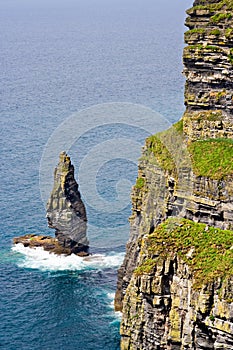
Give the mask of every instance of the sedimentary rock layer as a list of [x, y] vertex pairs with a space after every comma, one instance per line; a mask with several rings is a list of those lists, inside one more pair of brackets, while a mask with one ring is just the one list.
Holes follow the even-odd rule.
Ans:
[[[151, 137], [147, 139], [139, 165], [138, 178], [132, 192], [132, 214], [130, 218], [130, 236], [124, 261], [119, 271], [115, 305], [116, 310], [123, 310], [121, 329], [122, 340], [121, 345], [122, 350], [216, 349], [233, 349], [233, 285], [232, 272], [233, 252], [232, 232], [233, 226], [233, 105], [232, 72], [233, 64], [233, 30], [232, 26], [233, 8], [233, 1], [209, 1], [197, 0], [189, 11], [186, 24], [190, 29], [185, 35], [185, 40], [188, 45], [184, 50], [184, 73], [186, 77], [185, 99], [186, 109], [183, 119], [167, 131]], [[177, 249], [176, 241], [170, 242], [170, 235], [161, 241], [158, 228], [170, 218], [189, 220], [198, 227], [202, 227], [199, 241], [193, 243], [191, 224], [187, 232], [189, 251], [186, 251], [187, 241], [181, 242]], [[205, 257], [208, 262], [216, 255], [220, 264], [216, 268], [218, 275], [213, 274], [208, 281], [197, 272], [205, 271]], [[195, 264], [195, 254], [199, 249], [204, 252], [204, 264]], [[215, 240], [217, 235], [226, 238], [226, 245]], [[156, 249], [147, 244], [152, 236], [154, 240]], [[221, 259], [224, 255], [227, 263], [222, 265]], [[201, 239], [204, 235], [209, 237], [210, 241]], [[170, 230], [171, 237], [175, 231]]]
[[223, 1], [194, 1], [194, 7], [187, 11], [188, 15], [186, 23], [190, 30], [185, 33], [185, 41], [187, 45], [184, 50], [183, 58], [184, 64], [184, 73], [186, 78], [185, 101], [187, 112], [184, 116], [184, 133], [192, 140], [203, 138], [233, 137], [233, 5], [232, 1], [225, 0]]
[[[233, 173], [229, 174], [224, 178], [214, 178], [196, 175], [193, 170], [194, 164], [185, 141], [185, 137], [181, 131], [175, 124], [171, 129], [159, 135], [159, 139], [153, 138], [148, 139], [139, 164], [138, 180], [132, 191], [132, 214], [130, 218], [130, 237], [127, 247], [125, 259], [123, 264], [119, 271], [118, 287], [116, 293], [115, 306], [119, 311], [122, 307], [123, 296], [130, 280], [134, 269], [137, 265], [141, 247], [141, 241], [144, 235], [151, 233], [158, 224], [172, 216], [183, 217], [198, 222], [224, 229], [233, 229]], [[154, 144], [161, 142], [160, 149], [153, 149]], [[233, 144], [230, 154], [230, 162], [233, 155]]]
[[[225, 272], [219, 273], [219, 277], [210, 282], [201, 284], [197, 291], [194, 287], [194, 269], [174, 253], [174, 245], [168, 245], [168, 252], [166, 258], [159, 254], [152, 254], [146, 242], [148, 237], [155, 232], [158, 225], [170, 217], [185, 218], [204, 225], [203, 232], [207, 232], [210, 226], [225, 230], [233, 228], [233, 173], [224, 179], [215, 179], [195, 175], [191, 167], [184, 165], [181, 158], [180, 166], [169, 170], [169, 164], [165, 164], [168, 169], [162, 168], [149, 143], [145, 148], [139, 166], [139, 175], [138, 180], [132, 192], [133, 211], [130, 220], [131, 227], [129, 240], [124, 261], [119, 271], [115, 305], [116, 310], [123, 310], [123, 317], [121, 327], [122, 343], [121, 348], [125, 350], [198, 349], [233, 349], [232, 331], [233, 327], [233, 279], [224, 279]], [[134, 272], [150, 259], [155, 263], [154, 268], [148, 273], [143, 271], [139, 274]], [[229, 258], [233, 256], [232, 247], [228, 248]], [[233, 247], [233, 231], [229, 238]], [[176, 140], [174, 134], [170, 140]], [[222, 254], [221, 249], [215, 255]], [[192, 241], [190, 250], [192, 254]], [[184, 248], [181, 243], [180, 250]], [[166, 239], [163, 244], [168, 244]], [[218, 298], [220, 291], [222, 296]], [[169, 138], [167, 131], [167, 141]]]
[[[123, 317], [121, 325], [122, 342], [121, 349], [145, 349], [149, 350], [180, 349], [233, 349], [233, 305], [232, 301], [233, 285], [233, 278], [223, 280], [216, 278], [213, 282], [198, 281], [199, 286], [194, 285], [198, 282], [193, 275], [193, 268], [183, 261], [176, 251], [162, 255], [159, 246], [162, 242], [151, 248], [152, 239], [148, 236], [143, 238], [138, 267], [133, 274], [126, 292], [123, 305]], [[191, 248], [185, 256], [191, 260], [194, 249]]]

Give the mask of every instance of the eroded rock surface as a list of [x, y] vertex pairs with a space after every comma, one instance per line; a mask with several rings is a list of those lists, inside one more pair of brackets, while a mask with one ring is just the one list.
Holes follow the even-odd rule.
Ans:
[[57, 166], [54, 173], [54, 186], [50, 197], [47, 204], [47, 214], [48, 226], [53, 229], [55, 229], [55, 237], [34, 235], [29, 234], [24, 236], [14, 238], [14, 244], [22, 244], [26, 247], [34, 248], [38, 247], [42, 247], [47, 251], [57, 254], [63, 254], [68, 255], [73, 253], [82, 256], [89, 255], [88, 250], [89, 243], [87, 237], [87, 221], [86, 210], [79, 191], [78, 189], [78, 185], [74, 177], [74, 167], [71, 163], [70, 158], [65, 152], [62, 152]]
[[[147, 241], [151, 234], [155, 234], [159, 224], [170, 218], [183, 218], [204, 226], [203, 235], [212, 227], [221, 229], [223, 237], [226, 230], [233, 230], [233, 173], [232, 168], [233, 150], [232, 146], [233, 130], [233, 24], [233, 2], [229, 0], [196, 0], [192, 9], [188, 10], [188, 17], [186, 23], [190, 30], [185, 34], [185, 40], [188, 45], [184, 50], [184, 73], [186, 77], [185, 99], [186, 111], [182, 120], [169, 130], [147, 139], [139, 165], [138, 180], [132, 191], [132, 214], [130, 218], [130, 236], [126, 249], [125, 259], [118, 273], [118, 280], [115, 301], [115, 309], [123, 311], [121, 327], [121, 350], [182, 350], [186, 349], [201, 350], [233, 349], [233, 280], [231, 267], [224, 269], [210, 281], [206, 282], [199, 278], [199, 285], [196, 289], [195, 272], [205, 267], [192, 264], [194, 249], [190, 240], [189, 263], [181, 258], [180, 252], [184, 250], [182, 243], [177, 252], [172, 244], [168, 245], [166, 240], [157, 242], [158, 254], [148, 246]], [[232, 231], [229, 231], [229, 243], [226, 262], [232, 261], [233, 248]], [[212, 247], [204, 242], [207, 260]], [[213, 248], [217, 247], [216, 254], [221, 258], [221, 245], [216, 244]], [[212, 167], [212, 162], [216, 163], [222, 158], [218, 167]], [[159, 250], [160, 245], [166, 246], [166, 252]], [[212, 157], [215, 151], [218, 157]]]
[[184, 64], [184, 73], [186, 78], [185, 99], [185, 103], [187, 108], [184, 118], [184, 131], [191, 140], [203, 138], [213, 138], [220, 137], [233, 138], [233, 15], [233, 6], [231, 0], [202, 1], [196, 0], [193, 7], [187, 11], [188, 15], [186, 23], [190, 30], [185, 33], [185, 41], [187, 45], [184, 50], [183, 58]]
[[[121, 346], [122, 350], [134, 349], [153, 350], [196, 349], [200, 350], [215, 349], [224, 349], [228, 350], [233, 349], [233, 304], [232, 300], [233, 278], [227, 280], [223, 283], [220, 279], [208, 284], [203, 283], [200, 289], [193, 288], [195, 281], [193, 277], [192, 270], [175, 253], [166, 258], [158, 257], [155, 265], [150, 272], [133, 273], [129, 286], [127, 289], [123, 304], [123, 316], [121, 326], [122, 341]], [[145, 261], [153, 256], [144, 247], [141, 251], [141, 261]]]
[[81, 249], [86, 249], [89, 243], [86, 235], [87, 229], [87, 221], [86, 210], [79, 191], [78, 189], [78, 185], [74, 177], [74, 167], [71, 163], [70, 159], [64, 151], [60, 155], [59, 163], [55, 169], [54, 176], [54, 186], [50, 197], [47, 204], [47, 218], [49, 227], [55, 229], [55, 235], [60, 245], [66, 248], [70, 248], [74, 252]]

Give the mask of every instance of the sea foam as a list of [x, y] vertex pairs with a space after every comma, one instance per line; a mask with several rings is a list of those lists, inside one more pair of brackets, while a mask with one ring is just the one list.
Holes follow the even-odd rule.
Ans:
[[121, 253], [111, 252], [108, 254], [94, 254], [87, 257], [80, 257], [73, 254], [68, 256], [62, 255], [57, 255], [46, 251], [41, 247], [34, 248], [24, 247], [23, 244], [17, 244], [12, 247], [12, 251], [21, 254], [23, 258], [17, 261], [17, 265], [21, 267], [33, 269], [38, 269], [44, 271], [74, 271], [95, 270], [111, 268], [118, 268], [122, 262], [124, 257], [124, 253], [122, 251]]
[[114, 304], [115, 292], [111, 292], [107, 293], [107, 298], [109, 299], [110, 303], [110, 305], [109, 305], [113, 312], [114, 316], [116, 320], [115, 319], [112, 323], [113, 325], [117, 319], [117, 321], [121, 321], [122, 317], [122, 312], [118, 311], [114, 311]]

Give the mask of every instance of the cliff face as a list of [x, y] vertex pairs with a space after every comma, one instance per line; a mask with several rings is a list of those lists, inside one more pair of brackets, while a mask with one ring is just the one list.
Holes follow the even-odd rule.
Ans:
[[224, 137], [231, 138], [233, 137], [233, 55], [233, 2], [229, 0], [219, 1], [209, 1], [195, 0], [194, 7], [187, 11], [188, 15], [186, 25], [191, 29], [185, 33], [185, 42], [188, 44], [184, 50], [183, 58], [184, 64], [184, 73], [186, 78], [185, 101], [187, 108], [184, 118], [184, 131], [191, 140], [206, 138]]
[[63, 247], [72, 249], [73, 253], [88, 246], [88, 240], [86, 235], [87, 225], [87, 220], [85, 207], [81, 199], [80, 193], [78, 189], [78, 185], [74, 177], [74, 168], [69, 158], [65, 152], [60, 154], [60, 159], [54, 173], [54, 186], [50, 197], [47, 204], [47, 218], [49, 227], [55, 229], [55, 235], [59, 244]]
[[[123, 299], [123, 313], [121, 327], [122, 342], [121, 349], [152, 349], [233, 349], [233, 250], [233, 231], [225, 231], [208, 225], [211, 218], [212, 205], [206, 205], [208, 197], [193, 197], [193, 204], [200, 206], [197, 216], [193, 212], [193, 224], [200, 228], [199, 236], [195, 239], [196, 232], [187, 219], [185, 237], [178, 235], [173, 241], [169, 240], [174, 231], [172, 225], [166, 236], [160, 234], [158, 222], [164, 222], [163, 217], [168, 217], [173, 206], [178, 216], [191, 217], [191, 209], [186, 210], [186, 206], [192, 201], [187, 197], [176, 197], [177, 192], [167, 185], [167, 192], [162, 191], [161, 176], [165, 176], [158, 167], [147, 164], [144, 188], [134, 190], [134, 213], [131, 218], [131, 239], [128, 244], [124, 263], [119, 272], [118, 289], [116, 296], [116, 307], [120, 308]], [[219, 238], [223, 236], [228, 242], [226, 247]], [[184, 201], [183, 209], [178, 213], [178, 206]], [[209, 179], [202, 178], [201, 182], [209, 185]], [[162, 179], [165, 183], [172, 180], [169, 176]], [[223, 266], [217, 262], [217, 257], [223, 260]], [[182, 226], [182, 222], [176, 221], [173, 225]], [[160, 197], [161, 205], [155, 203]], [[165, 204], [161, 203], [165, 193]], [[229, 228], [233, 221], [228, 221]], [[200, 270], [204, 274], [197, 274]]]
[[[184, 50], [184, 72], [187, 79], [185, 93], [186, 111], [182, 120], [167, 131], [151, 137], [147, 139], [139, 165], [138, 178], [132, 192], [132, 200], [133, 208], [130, 220], [131, 228], [124, 262], [119, 270], [117, 290], [115, 300], [115, 309], [123, 311], [121, 330], [122, 339], [121, 349], [136, 349], [233, 349], [233, 280], [232, 276], [233, 254], [233, 168], [232, 164], [233, 154], [232, 73], [233, 1], [194, 1], [194, 7], [188, 11], [187, 25], [190, 29], [185, 35], [187, 46]], [[185, 226], [180, 220], [187, 220], [185, 236], [181, 239], [181, 233], [173, 240], [169, 239], [176, 231], [175, 227]], [[169, 235], [161, 237], [160, 223], [165, 223], [169, 228]], [[218, 274], [211, 273], [207, 268], [209, 261]], [[175, 217], [177, 221], [172, 224], [168, 221]], [[223, 236], [225, 241], [214, 240]]]
[[[233, 349], [233, 305], [232, 301], [233, 285], [233, 278], [222, 280], [217, 278], [210, 282], [205, 281], [207, 274], [196, 279], [193, 273], [193, 266], [191, 267], [180, 257], [178, 251], [162, 253], [159, 238], [159, 232], [156, 232], [156, 236], [143, 239], [137, 268], [132, 277], [124, 298], [123, 317], [121, 327], [122, 340], [121, 349], [146, 349], [150, 350], [159, 349]], [[185, 258], [191, 260], [196, 248], [188, 246], [186, 252]], [[153, 238], [157, 241], [151, 250]], [[178, 228], [183, 223], [177, 222]], [[198, 280], [203, 276], [203, 281]], [[188, 226], [188, 220], [184, 225]], [[166, 246], [170, 240], [166, 240]]]

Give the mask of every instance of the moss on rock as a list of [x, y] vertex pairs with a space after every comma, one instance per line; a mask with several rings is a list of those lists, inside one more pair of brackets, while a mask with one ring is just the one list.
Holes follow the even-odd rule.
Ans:
[[191, 143], [188, 147], [189, 152], [191, 157], [193, 169], [195, 175], [209, 177], [209, 178], [219, 180], [233, 175], [233, 165], [232, 161], [233, 157], [233, 140], [229, 139], [210, 139], [208, 140], [199, 140]]
[[173, 254], [177, 254], [190, 267], [195, 279], [195, 288], [199, 288], [208, 283], [219, 278], [224, 280], [233, 275], [233, 231], [227, 230], [223, 230], [198, 223], [186, 219], [170, 218], [156, 228], [153, 233], [144, 238], [147, 249], [149, 253], [150, 257], [143, 261], [139, 267], [135, 271], [136, 274], [151, 273], [156, 265], [158, 255], [165, 258]]

